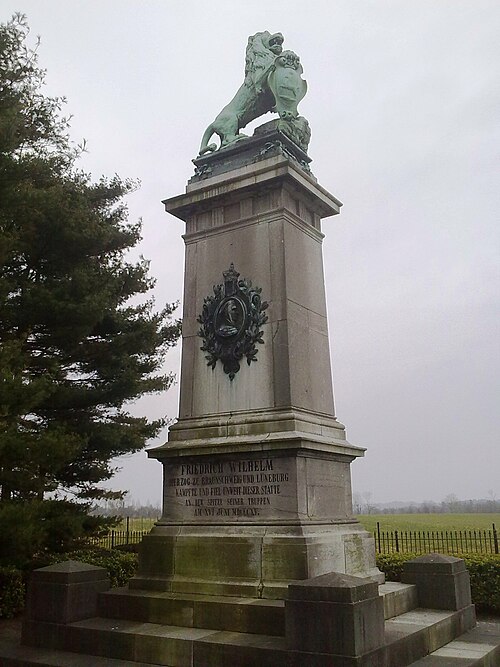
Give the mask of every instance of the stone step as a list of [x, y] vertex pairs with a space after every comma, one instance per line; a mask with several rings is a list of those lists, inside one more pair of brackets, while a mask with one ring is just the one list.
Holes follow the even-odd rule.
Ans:
[[148, 663], [113, 659], [86, 654], [80, 654], [57, 650], [44, 649], [15, 645], [10, 642], [4, 643], [0, 641], [0, 665], [3, 667], [158, 667], [152, 663]]
[[50, 647], [85, 654], [91, 646], [95, 655], [126, 661], [132, 661], [179, 667], [297, 667], [404, 667], [443, 647], [469, 629], [474, 621], [473, 606], [457, 612], [417, 609], [386, 621], [386, 646], [371, 653], [363, 662], [331, 656], [286, 651], [285, 638], [262, 634], [254, 634], [175, 626], [108, 618], [95, 618], [73, 623], [63, 626], [40, 622], [26, 622], [24, 636], [31, 645], [47, 646], [48, 638], [52, 637]]
[[[479, 623], [477, 627], [429, 655], [411, 664], [410, 667], [498, 667], [500, 663], [500, 626], [496, 625], [496, 631], [492, 632], [487, 626], [492, 624]], [[155, 663], [149, 663], [116, 659], [86, 654], [80, 654], [58, 650], [44, 649], [21, 646], [17, 642], [0, 640], [0, 664], [4, 667], [155, 667]], [[254, 664], [254, 667], [260, 667], [260, 664]], [[219, 667], [218, 663], [212, 667]]]
[[[145, 590], [130, 589], [125, 587], [111, 590], [100, 595], [99, 604], [99, 613], [104, 617], [168, 625], [230, 631], [235, 632], [276, 636], [285, 636], [284, 600], [275, 600], [173, 593]], [[384, 618], [389, 619], [413, 609], [417, 606], [416, 586], [391, 582], [380, 586], [379, 591], [384, 599]]]
[[428, 655], [413, 663], [410, 667], [500, 667], [500, 624], [480, 622], [476, 627]]
[[439, 610], [419, 608], [388, 620], [385, 624], [385, 636], [388, 667], [401, 667], [408, 665], [446, 645], [474, 627], [475, 621], [475, 615], [474, 606], [470, 606], [458, 611]]
[[192, 628], [202, 628], [210, 630], [223, 630], [234, 632], [280, 636], [285, 635], [284, 601], [277, 600], [169, 593], [145, 590], [129, 589], [125, 587], [111, 590], [99, 596], [99, 614], [105, 617]]
[[[55, 634], [53, 647], [76, 653], [85, 653], [91, 649], [94, 655], [126, 661], [134, 661], [144, 664], [167, 665], [173, 667], [229, 667], [286, 667], [287, 655], [284, 638], [252, 634], [172, 626], [113, 619], [93, 618], [64, 626], [60, 633]], [[35, 645], [39, 642], [46, 644], [47, 638], [53, 631], [50, 624], [38, 622], [31, 627], [28, 621], [23, 634]]]
[[0, 667], [153, 667], [152, 663], [121, 660], [53, 649], [26, 646], [20, 644], [21, 626], [21, 619], [0, 620]]
[[405, 584], [397, 582], [387, 582], [379, 586], [379, 594], [383, 596], [384, 600], [384, 616], [386, 620], [410, 611], [418, 607], [417, 587], [412, 584]]

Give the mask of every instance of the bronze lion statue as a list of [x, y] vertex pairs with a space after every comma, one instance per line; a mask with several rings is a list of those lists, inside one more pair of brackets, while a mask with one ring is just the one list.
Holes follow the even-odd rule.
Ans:
[[276, 103], [275, 98], [268, 85], [268, 76], [274, 69], [276, 57], [281, 55], [283, 50], [282, 46], [284, 39], [281, 33], [270, 34], [267, 30], [249, 37], [246, 50], [245, 71], [245, 79], [233, 98], [222, 110], [206, 130], [203, 136], [200, 149], [200, 155], [217, 150], [217, 146], [213, 143], [209, 144], [211, 137], [216, 133], [221, 139], [220, 149], [246, 137], [238, 131], [258, 117], [274, 109]]

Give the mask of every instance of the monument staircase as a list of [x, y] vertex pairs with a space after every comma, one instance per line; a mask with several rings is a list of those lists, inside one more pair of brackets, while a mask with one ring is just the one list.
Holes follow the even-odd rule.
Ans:
[[[37, 620], [37, 604], [32, 597], [23, 631], [23, 644], [0, 639], [0, 664], [5, 667], [143, 667], [157, 665], [176, 667], [394, 667], [498, 667], [500, 663], [500, 625], [475, 622], [474, 609], [459, 585], [454, 585], [454, 602], [465, 605], [457, 609], [434, 609], [420, 606], [419, 593], [432, 598], [432, 587], [426, 591], [422, 584], [388, 583], [380, 585], [347, 575], [326, 575], [290, 587], [291, 601], [187, 594], [123, 588], [97, 593], [98, 616], [65, 623]], [[45, 568], [47, 576], [81, 578], [90, 581], [90, 576], [102, 576], [97, 568], [69, 563]], [[372, 602], [383, 608], [382, 640], [379, 646], [370, 646], [380, 638]], [[436, 557], [433, 566], [438, 568], [441, 564]], [[441, 575], [450, 582], [454, 575]], [[368, 608], [360, 609], [368, 600]]]

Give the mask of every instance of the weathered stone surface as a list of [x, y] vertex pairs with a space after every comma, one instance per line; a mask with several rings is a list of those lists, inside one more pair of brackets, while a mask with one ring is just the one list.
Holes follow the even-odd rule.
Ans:
[[455, 639], [475, 626], [475, 615], [473, 605], [457, 611], [417, 609], [403, 614], [386, 622], [385, 628], [386, 644], [385, 652], [388, 665], [395, 666], [409, 664], [423, 656], [431, 653]]
[[38, 569], [33, 572], [33, 580], [37, 582], [53, 582], [61, 584], [71, 584], [82, 583], [104, 578], [107, 576], [105, 569], [75, 560], [68, 560]]
[[378, 594], [378, 585], [372, 581], [339, 573], [331, 573], [316, 578], [290, 585], [288, 597], [285, 601], [285, 614], [287, 646], [290, 650], [350, 657], [361, 657], [384, 645], [384, 606], [382, 597]]
[[342, 603], [356, 603], [368, 599], [379, 597], [378, 584], [372, 580], [336, 572], [330, 572], [330, 573], [292, 584], [288, 587], [288, 600], [299, 600], [322, 601]]
[[[202, 456], [168, 457], [164, 463], [164, 507], [168, 510], [160, 522], [195, 522], [201, 524], [222, 523], [260, 523], [267, 521], [286, 523], [314, 523], [320, 521], [340, 521], [356, 523], [352, 512], [350, 474], [350, 458], [324, 452], [299, 452], [291, 454], [286, 451], [268, 449], [268, 451]], [[355, 561], [362, 546], [351, 542], [347, 558]]]
[[[139, 617], [136, 621], [121, 620], [116, 617], [108, 619], [91, 619], [66, 625], [52, 623], [32, 622], [32, 635], [38, 648], [20, 647], [3, 634], [0, 640], [0, 663], [6, 667], [32, 667], [39, 665], [58, 667], [82, 667], [120, 664], [140, 667], [153, 664], [171, 664], [177, 666], [206, 667], [213, 664], [222, 667], [269, 665], [276, 667], [392, 667], [448, 664], [450, 660], [488, 667], [496, 666], [500, 652], [500, 627], [496, 624], [479, 624], [474, 630], [466, 631], [473, 619], [473, 610], [468, 608], [458, 611], [416, 610], [386, 623], [386, 644], [360, 657], [287, 650], [284, 638], [267, 634], [249, 634], [239, 629], [235, 631], [172, 626], [161, 620], [155, 623]], [[268, 616], [270, 605], [276, 612], [278, 603], [255, 600], [208, 599], [193, 595], [190, 603], [185, 596], [179, 596], [178, 602], [191, 604], [207, 603], [212, 612], [211, 617], [217, 626], [225, 614], [214, 611], [214, 605], [237, 605], [242, 609], [266, 604], [264, 615], [269, 623], [277, 623], [276, 619]], [[117, 597], [117, 591], [105, 594], [106, 597]], [[231, 614], [230, 622], [237, 622], [237, 614]], [[210, 610], [199, 617], [204, 623]], [[139, 661], [139, 656], [148, 657], [148, 663]], [[137, 591], [137, 599], [144, 594]], [[43, 647], [53, 646], [52, 650]]]
[[[279, 408], [291, 405], [320, 414], [334, 414], [321, 251], [322, 236], [314, 226], [315, 212], [318, 202], [318, 186], [308, 195], [307, 207], [296, 207], [301, 195], [298, 188], [294, 201], [290, 202], [283, 183], [278, 180], [273, 186], [267, 206], [242, 220], [233, 220], [228, 227], [223, 218], [207, 220], [208, 227], [190, 235], [188, 222], [186, 265], [185, 311], [183, 321], [183, 357], [180, 418], [185, 418], [245, 410]], [[232, 262], [238, 272], [262, 288], [262, 298], [269, 303], [268, 322], [262, 327], [264, 344], [259, 346], [258, 362], [247, 368], [243, 363], [236, 382], [228, 383], [227, 378], [208, 367], [204, 354], [199, 351], [202, 343], [198, 335], [200, 326], [197, 321], [204, 299], [212, 293], [213, 286], [219, 283], [221, 274]], [[213, 216], [220, 198], [220, 189], [214, 200], [205, 186], [200, 206]], [[239, 190], [240, 178], [233, 183], [231, 197], [233, 201]], [[183, 216], [176, 201], [166, 207]], [[308, 272], [297, 272], [297, 265], [307, 265]], [[273, 343], [279, 330], [279, 348]], [[288, 176], [296, 173], [293, 168], [287, 168]], [[270, 163], [267, 175], [275, 171]], [[191, 219], [197, 217], [192, 207]]]
[[32, 574], [28, 590], [26, 618], [31, 621], [37, 620], [65, 624], [96, 615], [98, 594], [109, 588], [109, 580], [105, 569], [74, 561], [67, 561], [36, 570]]
[[[220, 441], [210, 447], [211, 455], [202, 455], [206, 440], [195, 450], [196, 442], [192, 441], [189, 448], [161, 448], [154, 453], [164, 462], [164, 514], [152, 532], [143, 542], [138, 576], [130, 583], [135, 588], [155, 588], [162, 590], [276, 598], [285, 594], [287, 583], [334, 571], [381, 577], [375, 566], [374, 539], [359, 524], [352, 514], [350, 475], [350, 462], [353, 457], [345, 455], [346, 447], [339, 441], [338, 451], [327, 452], [326, 443], [317, 444], [317, 450], [303, 446], [291, 451], [293, 442], [289, 434], [277, 433], [284, 440], [266, 444], [267, 451], [251, 451], [244, 437], [240, 450], [229, 454], [222, 434], [233, 427], [215, 423], [207, 426], [221, 436]], [[241, 423], [232, 433], [248, 430], [252, 425]], [[317, 438], [323, 438], [321, 424], [316, 424]], [[273, 433], [269, 430], [263, 439], [269, 441]], [[277, 428], [283, 428], [283, 422], [271, 422]]]
[[335, 571], [344, 572], [346, 567], [345, 542], [351, 535], [365, 535], [367, 540], [365, 549], [373, 555], [372, 566], [357, 570], [351, 570], [351, 574], [358, 575], [381, 576], [374, 564], [374, 544], [369, 535], [356, 523], [293, 525], [282, 525], [278, 522], [265, 522], [241, 525], [222, 523], [205, 525], [170, 525], [160, 522], [144, 540], [141, 546], [139, 571], [130, 583], [131, 588], [217, 595], [232, 595], [242, 597], [285, 598], [289, 583]]
[[[196, 161], [199, 167], [218, 164], [221, 170], [191, 180], [185, 194], [165, 201], [166, 210], [186, 221], [186, 252], [180, 418], [169, 430], [169, 442], [148, 452], [164, 465], [164, 514], [142, 547], [138, 574], [131, 583], [132, 588], [175, 592], [273, 598], [285, 595], [288, 583], [335, 571], [382, 577], [376, 568], [373, 538], [359, 526], [352, 513], [350, 462], [365, 451], [348, 443], [344, 427], [334, 415], [321, 244], [321, 218], [338, 213], [341, 204], [300, 167], [297, 152], [293, 158], [283, 152], [270, 156], [267, 151], [254, 162], [247, 161], [253, 148], [280, 130], [273, 126], [268, 136], [261, 128], [255, 138]], [[218, 360], [206, 359], [198, 331], [208, 318], [200, 315], [230, 264], [243, 277], [261, 288], [260, 297], [269, 304], [255, 361], [243, 363], [230, 379]]]
[[[352, 445], [347, 441], [344, 426], [333, 417], [303, 410], [274, 408], [270, 410], [245, 410], [234, 413], [224, 412], [204, 417], [182, 418], [170, 427], [168, 443], [161, 447], [150, 450], [154, 455], [164, 452], [171, 456], [186, 456], [186, 444], [192, 453], [237, 453], [239, 444], [245, 444], [250, 452], [252, 443], [258, 443], [256, 450], [263, 451], [274, 448], [277, 440], [284, 440], [292, 451], [298, 448], [292, 442], [301, 439], [300, 448], [306, 448], [316, 442], [324, 447], [325, 452], [340, 454], [353, 458], [363, 455], [364, 449]], [[265, 444], [271, 442], [273, 443], [267, 449]], [[201, 441], [203, 446], [197, 449]]]
[[384, 602], [384, 615], [386, 620], [407, 612], [417, 607], [418, 602], [416, 586], [412, 585], [404, 584], [397, 582], [386, 582], [379, 586], [379, 593], [383, 596]]
[[466, 571], [465, 560], [445, 554], [435, 553], [428, 553], [405, 562], [404, 567], [404, 572], [418, 572], [430, 574], [456, 574]]
[[[319, 184], [314, 177], [307, 173], [288, 156], [282, 152], [268, 157], [257, 163], [247, 164], [231, 169], [230, 173], [216, 174], [200, 181], [193, 181], [187, 185], [185, 194], [174, 196], [163, 201], [166, 211], [186, 222], [188, 235], [245, 220], [249, 217], [278, 208], [281, 201], [284, 209], [291, 213], [299, 224], [301, 219], [309, 220], [308, 225], [319, 231], [315, 215], [325, 218], [339, 213], [342, 203]], [[240, 218], [234, 219], [234, 204], [240, 203]], [[229, 211], [231, 212], [230, 220], [226, 219]]]
[[110, 618], [126, 619], [159, 624], [222, 630], [236, 632], [284, 636], [284, 602], [280, 600], [257, 599], [222, 596], [208, 596], [138, 590], [123, 588], [111, 590], [100, 598], [100, 615]]
[[433, 609], [445, 609], [458, 610], [471, 605], [470, 578], [463, 560], [450, 556], [439, 554], [428, 554], [406, 562], [403, 567], [402, 582], [416, 585], [420, 606]]

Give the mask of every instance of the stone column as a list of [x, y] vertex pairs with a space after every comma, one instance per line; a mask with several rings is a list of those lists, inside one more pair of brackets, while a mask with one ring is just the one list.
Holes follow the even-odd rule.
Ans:
[[[187, 186], [186, 193], [165, 201], [166, 210], [186, 223], [186, 250], [179, 420], [169, 430], [168, 442], [148, 453], [164, 465], [164, 506], [162, 518], [143, 545], [139, 573], [132, 586], [151, 586], [168, 590], [271, 597], [283, 597], [288, 583], [334, 571], [377, 576], [373, 540], [352, 515], [350, 463], [365, 451], [347, 442], [344, 426], [335, 418], [331, 374], [322, 253], [321, 218], [339, 214], [341, 203], [320, 186], [307, 169], [307, 157], [278, 131], [246, 140], [197, 161], [197, 174]], [[220, 300], [232, 288], [228, 276], [235, 274], [258, 291], [260, 301], [268, 303], [252, 360], [242, 357], [232, 379], [221, 360], [200, 349], [208, 346], [199, 335], [204, 303]], [[224, 346], [226, 333], [239, 328], [236, 311], [232, 329], [227, 322], [218, 342]]]

